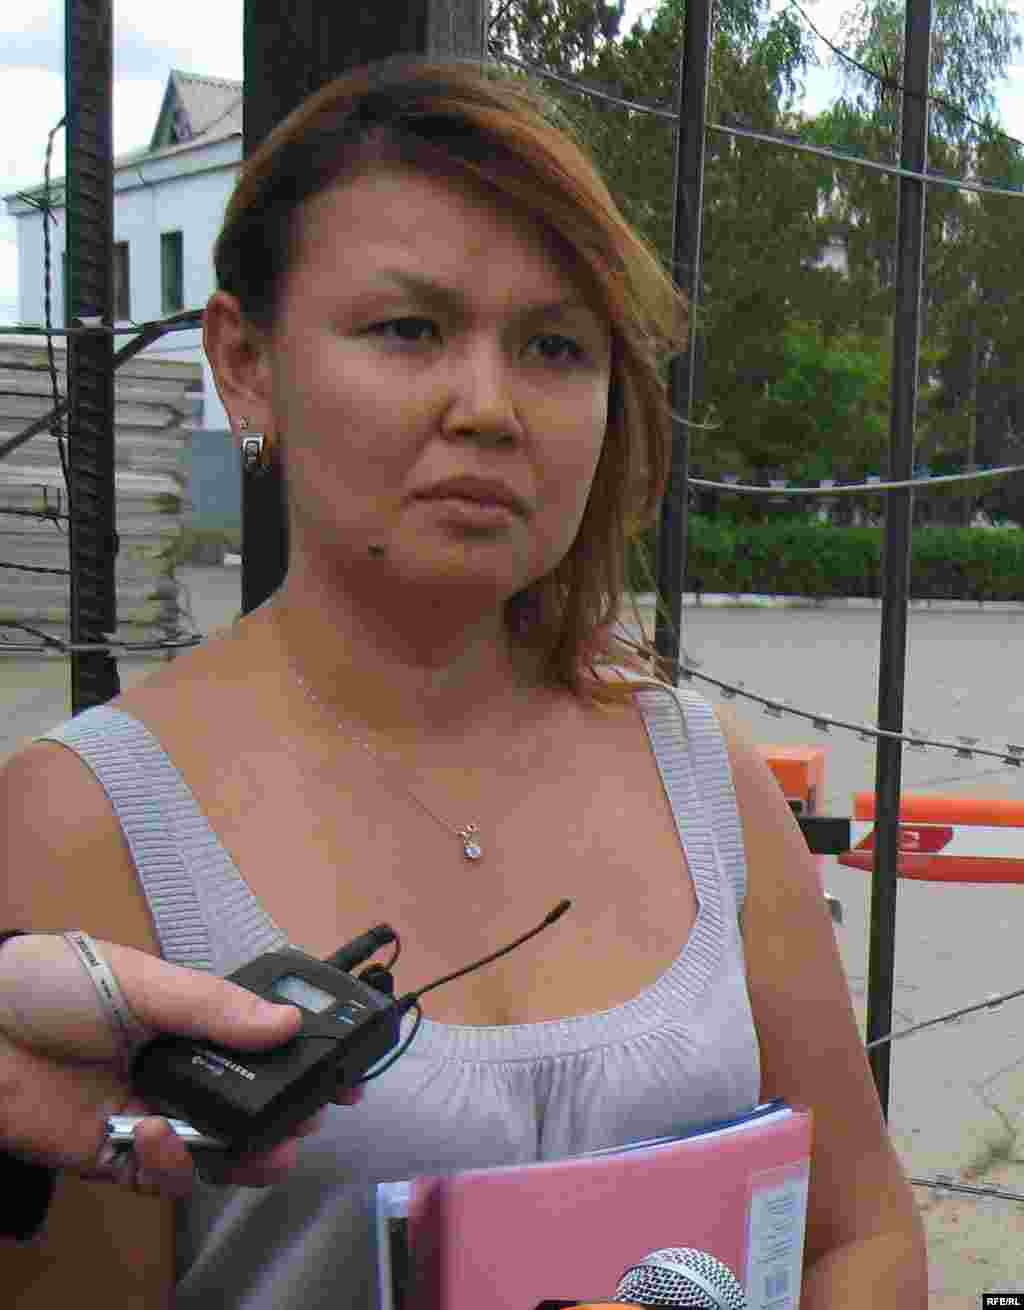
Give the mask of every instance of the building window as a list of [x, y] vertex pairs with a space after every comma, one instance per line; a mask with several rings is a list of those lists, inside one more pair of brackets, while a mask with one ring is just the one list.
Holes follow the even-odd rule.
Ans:
[[114, 317], [116, 321], [126, 321], [131, 319], [130, 297], [130, 275], [129, 242], [115, 242], [113, 248], [113, 303]]
[[184, 308], [183, 287], [183, 239], [181, 231], [161, 233], [161, 266], [162, 314], [176, 313]]

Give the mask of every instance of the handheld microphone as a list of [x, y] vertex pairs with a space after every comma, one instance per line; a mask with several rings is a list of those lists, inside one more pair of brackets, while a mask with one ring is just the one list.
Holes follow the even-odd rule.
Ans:
[[[397, 935], [387, 924], [379, 925], [322, 961], [290, 946], [263, 954], [229, 976], [229, 980], [273, 1002], [296, 1004], [302, 1015], [302, 1027], [292, 1040], [269, 1051], [245, 1052], [197, 1039], [163, 1034], [141, 1048], [133, 1063], [132, 1078], [136, 1091], [160, 1114], [180, 1121], [235, 1152], [271, 1149], [342, 1089], [367, 1080], [366, 1073], [399, 1044], [401, 1017], [415, 1007], [419, 1017], [411, 1035], [387, 1063], [367, 1077], [376, 1077], [408, 1049], [423, 1016], [418, 1003], [423, 994], [497, 959], [554, 923], [571, 907], [565, 899], [539, 925], [502, 949], [398, 999], [345, 971], [366, 960]], [[390, 986], [389, 970], [372, 965], [366, 975]]]
[[691, 1248], [663, 1248], [652, 1253], [624, 1273], [616, 1289], [614, 1301], [650, 1306], [668, 1306], [689, 1307], [693, 1310], [748, 1310], [745, 1291], [729, 1266], [709, 1253]]
[[613, 1301], [573, 1301], [550, 1299], [540, 1302], [532, 1310], [615, 1310], [627, 1306], [632, 1310], [646, 1310], [650, 1307], [666, 1306], [685, 1307], [695, 1310], [748, 1310], [745, 1291], [728, 1266], [710, 1253], [690, 1248], [665, 1248], [655, 1251], [627, 1270], [619, 1281]]

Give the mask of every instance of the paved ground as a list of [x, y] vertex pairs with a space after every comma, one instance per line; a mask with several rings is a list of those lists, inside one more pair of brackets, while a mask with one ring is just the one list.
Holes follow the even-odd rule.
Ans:
[[[947, 1175], [1024, 1193], [1024, 1145], [1018, 1141], [1024, 1113], [1024, 998], [898, 1042], [893, 1046], [890, 1130], [912, 1176]], [[876, 719], [879, 613], [871, 609], [726, 608], [708, 605], [684, 610], [684, 645], [706, 673], [812, 710], [859, 722]], [[900, 1028], [1024, 985], [1019, 949], [1024, 893], [1019, 886], [990, 887], [903, 882], [898, 898], [894, 1027]], [[963, 609], [912, 613], [910, 623], [906, 723], [941, 738], [970, 735], [1004, 748], [1008, 739], [1024, 743], [1024, 695], [1018, 642], [1024, 634], [1024, 612]], [[917, 1195], [928, 1222], [933, 1310], [975, 1310], [983, 1290], [1024, 1290], [1024, 1203], [997, 1199], [978, 1200], [918, 1187]], [[69, 714], [64, 660], [0, 657], [0, 758]], [[822, 736], [803, 720], [768, 718], [759, 707], [737, 699], [731, 704], [755, 741], [825, 744], [829, 750], [823, 811], [848, 816], [853, 792], [874, 787], [874, 747], [843, 730]], [[905, 754], [903, 790], [1024, 798], [1024, 772], [992, 761], [960, 761], [946, 751]], [[856, 1009], [863, 1023], [868, 956], [869, 876], [827, 861], [826, 885], [843, 903], [844, 920], [837, 937]], [[188, 569], [183, 572], [198, 630], [207, 633], [232, 621], [241, 606], [238, 569]], [[150, 660], [135, 658], [121, 661], [122, 684], [129, 685], [156, 667]], [[698, 681], [697, 686], [717, 704], [719, 693]]]

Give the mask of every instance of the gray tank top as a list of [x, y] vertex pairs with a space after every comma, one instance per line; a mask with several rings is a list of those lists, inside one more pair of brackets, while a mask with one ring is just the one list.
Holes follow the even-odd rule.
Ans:
[[[356, 1107], [330, 1106], [326, 1128], [301, 1143], [299, 1164], [285, 1184], [263, 1189], [199, 1187], [179, 1208], [177, 1310], [376, 1310], [378, 1299], [373, 1184], [450, 1170], [547, 1159], [674, 1132], [751, 1109], [760, 1097], [760, 1066], [738, 921], [746, 878], [742, 837], [725, 743], [710, 705], [692, 691], [639, 680], [635, 693], [691, 871], [699, 906], [695, 926], [674, 962], [647, 991], [608, 1011], [542, 1023], [486, 1027], [424, 1022], [408, 1051], [383, 1076], [366, 1084], [364, 1100]], [[225, 976], [256, 955], [286, 943], [287, 936], [263, 909], [200, 811], [186, 781], [146, 727], [125, 712], [99, 705], [40, 737], [75, 750], [100, 781], [125, 834], [166, 960]]]

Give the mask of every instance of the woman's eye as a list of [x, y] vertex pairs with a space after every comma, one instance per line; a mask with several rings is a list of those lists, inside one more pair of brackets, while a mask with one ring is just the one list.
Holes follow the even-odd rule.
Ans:
[[[581, 346], [573, 340], [562, 336], [554, 335], [546, 335], [534, 339], [548, 343], [558, 343], [559, 349], [563, 350], [568, 347], [571, 353], [568, 359], [572, 362], [577, 362], [583, 359], [584, 352]], [[553, 362], [558, 362], [550, 356], [545, 356]]]
[[[436, 330], [436, 324], [431, 320], [418, 317], [407, 317], [374, 324], [367, 330], [371, 333], [385, 338], [390, 337], [406, 344], [418, 344], [422, 338], [422, 331], [424, 327]], [[542, 342], [548, 347], [554, 345], [555, 349], [542, 351], [543, 360], [550, 363], [579, 362], [584, 358], [584, 350], [577, 342], [564, 336], [549, 334], [535, 337], [531, 340]], [[392, 328], [398, 334], [393, 337]], [[569, 355], [564, 354], [568, 348]]]
[[[434, 327], [433, 321], [422, 318], [408, 317], [375, 324], [368, 330], [377, 335], [385, 336], [389, 335], [386, 329], [413, 326], [419, 328], [423, 326]], [[413, 336], [402, 335], [397, 339], [408, 342], [413, 340]]]

